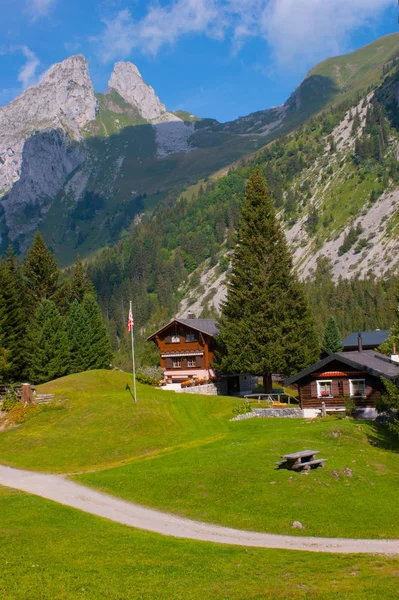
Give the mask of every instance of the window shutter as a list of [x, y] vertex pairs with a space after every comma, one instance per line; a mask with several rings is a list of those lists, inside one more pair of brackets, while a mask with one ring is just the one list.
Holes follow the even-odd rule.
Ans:
[[317, 398], [317, 383], [316, 381], [312, 381], [311, 384], [311, 394], [312, 398]]
[[196, 367], [201, 367], [202, 365], [202, 358], [201, 356], [197, 356], [195, 357], [196, 363]]
[[170, 342], [171, 344], [171, 336], [169, 335], [170, 336], [166, 336], [165, 341], [165, 343], [169, 344]]
[[166, 368], [169, 369], [173, 367], [172, 358], [166, 358]]
[[332, 382], [332, 395], [333, 397], [337, 397], [339, 396], [338, 381], [335, 379], [333, 379]]

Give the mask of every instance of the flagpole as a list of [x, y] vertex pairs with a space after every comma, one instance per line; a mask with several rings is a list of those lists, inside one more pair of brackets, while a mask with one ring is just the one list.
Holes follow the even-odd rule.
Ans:
[[[134, 397], [134, 402], [137, 402], [136, 387], [136, 381], [135, 364], [134, 343], [134, 324], [132, 324], [131, 329], [131, 334], [132, 354], [132, 367], [133, 371]], [[130, 301], [130, 313], [128, 314], [132, 315], [132, 301]]]

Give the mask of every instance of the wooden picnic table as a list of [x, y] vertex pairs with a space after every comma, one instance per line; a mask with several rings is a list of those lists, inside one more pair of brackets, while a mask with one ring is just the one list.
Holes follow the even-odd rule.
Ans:
[[327, 459], [315, 458], [321, 451], [309, 450], [306, 450], [298, 452], [284, 455], [281, 457], [283, 460], [276, 463], [279, 468], [285, 468], [291, 470], [309, 470], [314, 467], [323, 467], [324, 463]]

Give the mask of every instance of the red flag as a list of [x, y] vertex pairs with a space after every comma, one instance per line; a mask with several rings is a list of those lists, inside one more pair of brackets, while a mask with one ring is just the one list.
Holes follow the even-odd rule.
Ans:
[[134, 322], [134, 320], [133, 315], [131, 307], [129, 310], [128, 323], [128, 332], [131, 332], [133, 328]]

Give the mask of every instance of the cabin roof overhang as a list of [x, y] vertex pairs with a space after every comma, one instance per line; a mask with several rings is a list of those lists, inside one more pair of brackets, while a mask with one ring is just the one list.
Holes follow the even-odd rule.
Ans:
[[147, 342], [155, 339], [157, 335], [164, 332], [174, 324], [180, 324], [198, 332], [202, 333], [211, 337], [215, 337], [219, 332], [216, 319], [180, 319], [176, 318], [171, 320], [168, 324], [164, 326], [152, 334], [147, 338]]
[[332, 354], [298, 373], [290, 377], [285, 380], [285, 385], [290, 385], [298, 383], [303, 379], [311, 375], [316, 372], [320, 372], [326, 366], [335, 361], [380, 379], [383, 377], [389, 380], [399, 380], [399, 364], [395, 364], [386, 356], [371, 350], [366, 350], [362, 352], [340, 352]]

